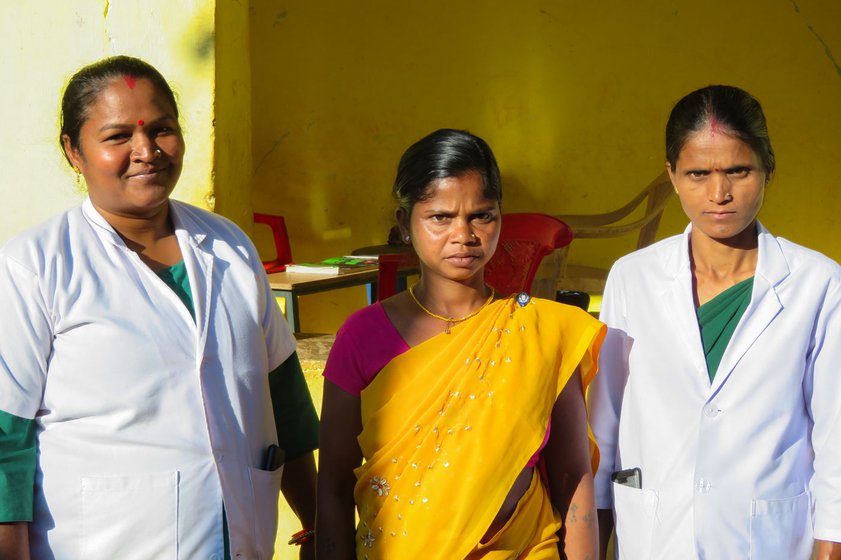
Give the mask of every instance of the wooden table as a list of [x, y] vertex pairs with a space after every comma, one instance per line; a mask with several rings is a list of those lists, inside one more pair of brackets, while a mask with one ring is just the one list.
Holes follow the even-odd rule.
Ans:
[[[300, 322], [298, 306], [298, 296], [362, 285], [375, 285], [377, 281], [378, 270], [375, 266], [359, 271], [350, 272], [334, 275], [329, 275], [309, 273], [300, 274], [284, 272], [268, 274], [270, 286], [275, 296], [284, 298], [285, 308], [287, 322], [294, 333], [300, 332]], [[403, 277], [417, 273], [417, 269], [404, 269], [398, 271], [398, 276]], [[376, 289], [369, 289], [369, 294], [376, 294]]]

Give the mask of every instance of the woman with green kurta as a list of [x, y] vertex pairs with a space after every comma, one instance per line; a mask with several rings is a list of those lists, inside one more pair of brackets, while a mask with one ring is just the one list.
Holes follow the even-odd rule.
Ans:
[[246, 235], [227, 219], [169, 198], [180, 176], [185, 149], [175, 96], [158, 70], [138, 58], [116, 56], [85, 66], [69, 80], [62, 102], [60, 142], [68, 162], [85, 181], [88, 195], [82, 204], [18, 235], [0, 249], [0, 498], [0, 558], [36, 559], [271, 558], [274, 549], [279, 489], [284, 493], [306, 529], [297, 537], [302, 558], [312, 558], [316, 475], [313, 454], [318, 438], [318, 423], [295, 352], [295, 342], [272, 296], [259, 256]]
[[620, 259], [612, 268], [604, 296], [601, 318], [610, 328], [600, 357], [600, 372], [590, 393], [593, 428], [603, 456], [595, 482], [604, 553], [614, 519], [618, 557], [631, 559], [720, 558], [807, 560], [815, 547], [821, 560], [841, 557], [841, 343], [841, 268], [827, 257], [773, 235], [756, 219], [776, 164], [760, 103], [744, 90], [727, 86], [709, 86], [685, 96], [673, 109], [666, 128], [666, 165], [679, 200], [691, 223], [683, 233]]

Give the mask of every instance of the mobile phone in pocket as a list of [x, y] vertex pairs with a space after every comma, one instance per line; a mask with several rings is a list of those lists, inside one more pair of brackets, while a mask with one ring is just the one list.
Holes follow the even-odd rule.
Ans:
[[641, 468], [635, 467], [614, 472], [611, 477], [612, 481], [618, 484], [638, 489], [642, 488]]
[[266, 448], [263, 460], [262, 469], [268, 471], [274, 471], [284, 464], [284, 452], [278, 445], [272, 444]]

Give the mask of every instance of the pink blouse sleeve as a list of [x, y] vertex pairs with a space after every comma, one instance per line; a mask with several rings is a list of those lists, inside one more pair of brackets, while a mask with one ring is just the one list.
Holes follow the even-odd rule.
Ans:
[[357, 396], [368, 386], [382, 368], [396, 356], [408, 350], [408, 346], [388, 318], [381, 304], [377, 302], [351, 314], [338, 331], [324, 370], [324, 377], [348, 393]]

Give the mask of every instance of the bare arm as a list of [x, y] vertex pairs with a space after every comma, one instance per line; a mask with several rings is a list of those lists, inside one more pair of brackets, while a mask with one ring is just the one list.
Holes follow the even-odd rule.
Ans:
[[28, 523], [24, 522], [16, 522], [12, 523], [0, 523], [0, 558], [12, 558], [22, 560], [29, 560], [30, 556], [28, 529]]
[[315, 461], [313, 451], [288, 462], [284, 466], [281, 483], [281, 490], [290, 507], [301, 522], [302, 527], [313, 528], [315, 521], [315, 512], [317, 477]]
[[828, 541], [817, 540], [815, 550], [815, 560], [841, 560], [841, 543]]
[[325, 379], [322, 411], [316, 522], [316, 558], [334, 560], [355, 560], [354, 496], [353, 492], [356, 481], [353, 469], [361, 464], [362, 456], [357, 440], [361, 430], [361, 414], [359, 398], [346, 392]]
[[[281, 490], [288, 504], [300, 521], [303, 528], [315, 528], [315, 513], [317, 476], [313, 451], [287, 462], [284, 466], [281, 482]], [[314, 542], [311, 541], [300, 546], [299, 558], [303, 560], [310, 560], [315, 558]]]
[[552, 412], [552, 426], [550, 439], [544, 452], [546, 460], [550, 494], [554, 506], [564, 518], [563, 551], [569, 560], [595, 560], [598, 555], [598, 531], [588, 437], [588, 427], [581, 378], [577, 369], [556, 402]]

